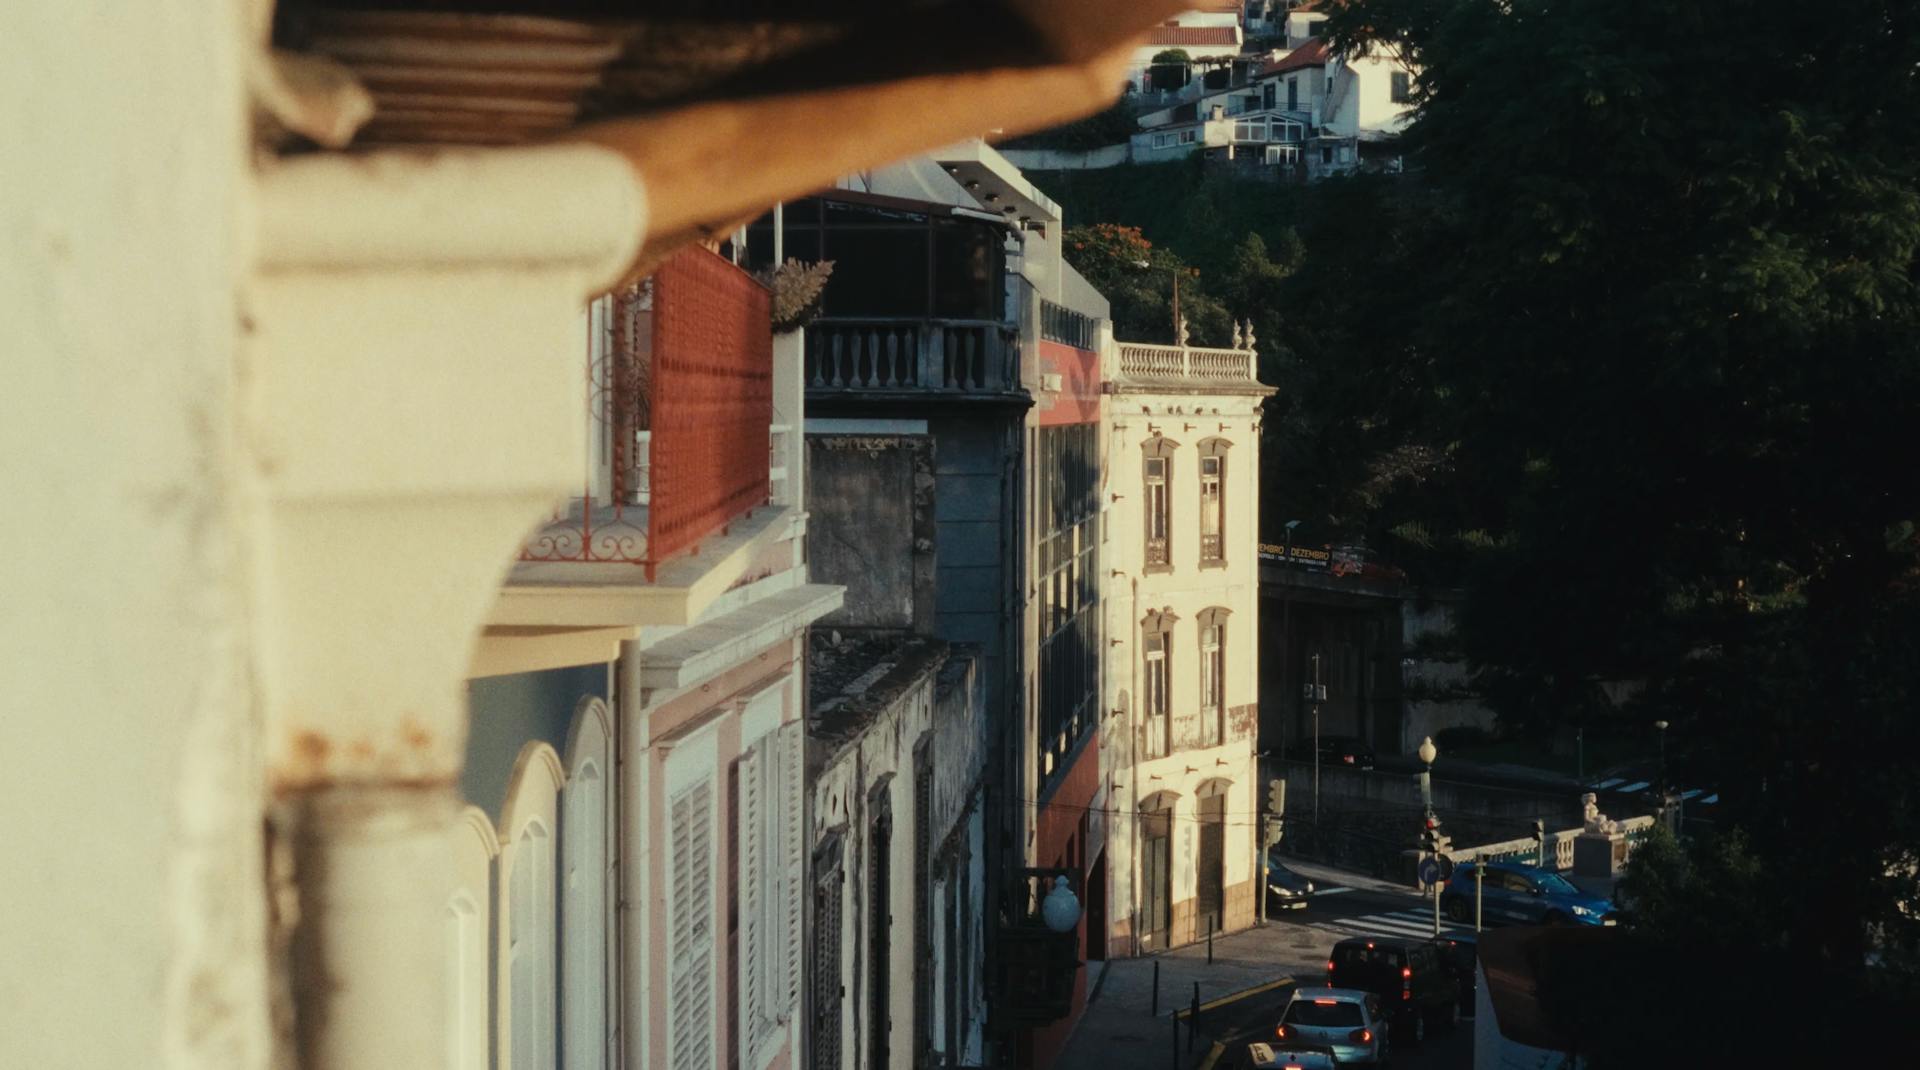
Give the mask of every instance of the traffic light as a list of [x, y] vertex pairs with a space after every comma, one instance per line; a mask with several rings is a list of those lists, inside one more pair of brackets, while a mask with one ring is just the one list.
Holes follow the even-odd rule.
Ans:
[[1269, 781], [1268, 807], [1269, 811], [1276, 814], [1283, 814], [1285, 809], [1286, 781], [1279, 779], [1274, 779]]

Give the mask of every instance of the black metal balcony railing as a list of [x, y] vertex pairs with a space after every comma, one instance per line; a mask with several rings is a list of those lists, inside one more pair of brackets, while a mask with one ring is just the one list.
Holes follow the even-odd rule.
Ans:
[[1146, 539], [1145, 556], [1146, 564], [1155, 566], [1168, 564], [1170, 560], [1168, 542], [1165, 538], [1150, 538]]
[[1223, 559], [1223, 544], [1222, 537], [1217, 534], [1203, 534], [1200, 538], [1200, 554], [1203, 561], [1217, 561]]
[[920, 391], [958, 393], [1012, 392], [1020, 388], [1017, 339], [1011, 326], [999, 322], [908, 319], [821, 320], [808, 327], [806, 334], [806, 383], [812, 391]]

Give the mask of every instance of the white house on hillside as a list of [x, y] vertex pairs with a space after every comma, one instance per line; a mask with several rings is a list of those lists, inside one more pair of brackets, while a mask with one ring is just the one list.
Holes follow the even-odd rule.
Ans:
[[1135, 51], [1127, 73], [1128, 93], [1146, 93], [1152, 91], [1149, 76], [1154, 56], [1175, 49], [1185, 52], [1196, 68], [1203, 69], [1228, 63], [1242, 52], [1244, 38], [1238, 15], [1198, 12], [1184, 15], [1153, 29]]
[[[1388, 140], [1404, 128], [1411, 109], [1415, 72], [1398, 59], [1380, 52], [1351, 56], [1333, 53], [1321, 38], [1311, 38], [1268, 66], [1254, 79], [1263, 109], [1273, 109], [1305, 122], [1311, 131], [1304, 161], [1312, 178], [1354, 171], [1377, 155], [1367, 146]], [[1397, 166], [1397, 159], [1383, 152], [1385, 166]]]

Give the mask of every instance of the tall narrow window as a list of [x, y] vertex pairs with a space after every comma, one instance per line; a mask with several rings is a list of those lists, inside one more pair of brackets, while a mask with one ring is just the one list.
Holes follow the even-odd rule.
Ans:
[[1233, 444], [1225, 438], [1214, 437], [1203, 440], [1198, 445], [1200, 476], [1200, 560], [1202, 567], [1222, 567], [1226, 560], [1226, 498], [1227, 490], [1226, 469], [1227, 455]]
[[713, 1014], [715, 940], [713, 903], [712, 792], [710, 781], [702, 780], [670, 799], [669, 841], [666, 846], [669, 894], [668, 913], [670, 936], [668, 1031], [668, 1064], [672, 1070], [701, 1070], [712, 1065], [715, 1046]]
[[1148, 458], [1146, 462], [1147, 527], [1146, 560], [1149, 565], [1165, 565], [1169, 564], [1168, 516], [1169, 504], [1168, 499], [1167, 460], [1163, 458]]
[[1170, 727], [1171, 637], [1174, 615], [1166, 612], [1150, 613], [1143, 623], [1142, 709], [1143, 750], [1148, 757], [1164, 756], [1171, 748]]
[[1395, 103], [1410, 103], [1412, 99], [1411, 90], [1411, 74], [1406, 71], [1395, 71], [1390, 73], [1391, 101]]
[[1145, 536], [1144, 561], [1146, 571], [1168, 571], [1172, 568], [1170, 529], [1173, 455], [1179, 444], [1170, 439], [1156, 435], [1143, 444]]
[[1224, 561], [1223, 529], [1224, 521], [1223, 479], [1225, 458], [1221, 456], [1202, 456], [1201, 461], [1200, 487], [1201, 503], [1200, 530], [1200, 556], [1203, 564], [1217, 564]]
[[1225, 740], [1227, 678], [1226, 672], [1227, 622], [1230, 611], [1223, 607], [1214, 607], [1203, 611], [1196, 620], [1199, 633], [1201, 682], [1199, 741], [1201, 746], [1217, 746]]

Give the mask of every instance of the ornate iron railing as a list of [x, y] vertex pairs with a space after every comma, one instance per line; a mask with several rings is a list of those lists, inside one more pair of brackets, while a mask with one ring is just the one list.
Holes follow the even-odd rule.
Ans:
[[[583, 493], [563, 506], [525, 544], [519, 559], [531, 562], [616, 562], [643, 566], [650, 581], [659, 563], [689, 548], [746, 511], [769, 502], [775, 467], [783, 480], [785, 451], [775, 452], [772, 437], [770, 295], [764, 286], [714, 253], [696, 246], [671, 258], [657, 270], [650, 283], [595, 302], [587, 363], [586, 410], [595, 453]], [[639, 341], [650, 329], [651, 345]]]
[[1007, 324], [991, 321], [902, 319], [820, 320], [806, 329], [806, 387], [815, 392], [896, 391], [967, 393], [1011, 392], [1019, 388], [1018, 348], [1014, 332]]
[[1169, 545], [1167, 538], [1154, 538], [1150, 537], [1146, 539], [1145, 552], [1145, 564], [1153, 566], [1165, 565], [1170, 562]]

